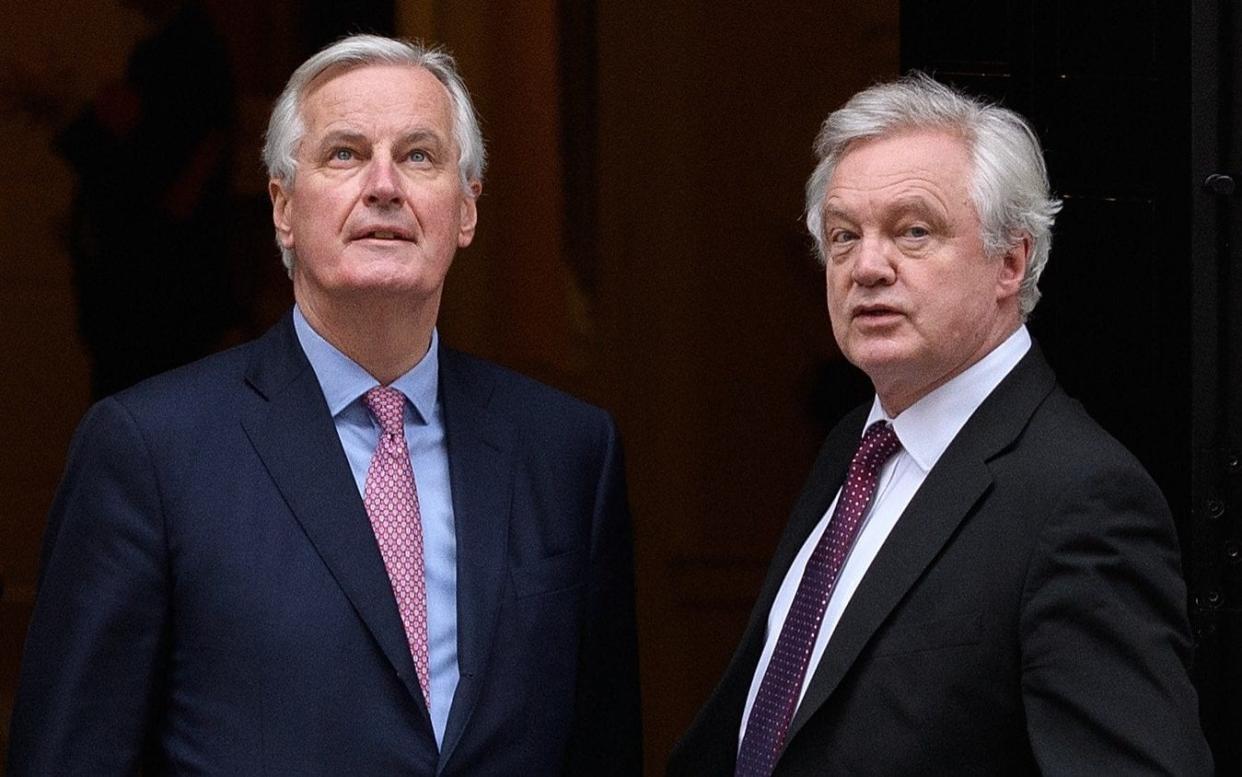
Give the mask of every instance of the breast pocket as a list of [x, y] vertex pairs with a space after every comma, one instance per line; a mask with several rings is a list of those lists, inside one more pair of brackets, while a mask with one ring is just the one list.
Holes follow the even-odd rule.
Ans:
[[511, 568], [511, 577], [516, 597], [520, 599], [538, 595], [574, 589], [583, 586], [585, 579], [586, 553], [579, 548], [570, 551]]
[[872, 652], [875, 657], [902, 655], [978, 644], [982, 638], [982, 613], [971, 613], [916, 623], [903, 623], [886, 630]]

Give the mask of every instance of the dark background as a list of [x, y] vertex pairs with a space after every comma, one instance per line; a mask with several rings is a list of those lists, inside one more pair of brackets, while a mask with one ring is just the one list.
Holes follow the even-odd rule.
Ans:
[[[735, 645], [778, 534], [827, 425], [866, 393], [866, 383], [836, 353], [824, 311], [822, 281], [800, 222], [803, 182], [814, 164], [809, 147], [821, 120], [856, 90], [915, 66], [1004, 103], [1030, 117], [1046, 146], [1053, 188], [1065, 200], [1032, 329], [1072, 394], [1144, 461], [1169, 497], [1183, 542], [1204, 719], [1223, 775], [1242, 769], [1242, 517], [1242, 272], [1235, 243], [1241, 225], [1231, 177], [1242, 175], [1234, 117], [1241, 93], [1233, 53], [1241, 23], [1228, 2], [1097, 1], [776, 2], [761, 12], [712, 2], [524, 0], [357, 3], [213, 0], [204, 3], [231, 56], [237, 100], [229, 194], [229, 248], [218, 264], [230, 287], [220, 303], [236, 313], [215, 348], [257, 335], [287, 308], [291, 297], [274, 245], [258, 148], [270, 103], [295, 65], [319, 46], [349, 31], [368, 30], [444, 42], [457, 56], [482, 116], [492, 162], [480, 207], [479, 235], [450, 273], [440, 326], [446, 341], [539, 377], [613, 410], [625, 437], [635, 521], [648, 764], [653, 774], [712, 686]], [[0, 412], [4, 425], [0, 488], [0, 764], [25, 625], [32, 605], [43, 522], [73, 428], [90, 401], [89, 364], [78, 334], [67, 235], [77, 181], [52, 146], [55, 129], [10, 110], [0, 115], [0, 141], [10, 152], [0, 188]], [[138, 15], [106, 0], [50, 0], [5, 20], [0, 54], [62, 85], [66, 99], [85, 105], [108, 79], [121, 76], [133, 44], [151, 32]]]

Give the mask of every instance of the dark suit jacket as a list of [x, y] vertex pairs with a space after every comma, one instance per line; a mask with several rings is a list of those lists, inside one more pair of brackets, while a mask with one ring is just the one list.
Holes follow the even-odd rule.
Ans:
[[[1207, 775], [1212, 763], [1198, 724], [1196, 696], [1187, 674], [1190, 648], [1176, 536], [1164, 498], [1136, 460], [1065, 395], [1035, 347], [965, 424], [911, 501], [856, 590], [808, 686], [775, 771], [776, 775], [1127, 775]], [[669, 775], [732, 775], [742, 712], [765, 635], [766, 620], [778, 588], [796, 553], [839, 489], [867, 416], [865, 406], [848, 417], [828, 436], [779, 546], [739, 647], [719, 685], [671, 756]]]
[[77, 433], [48, 526], [39, 595], [29, 632], [12, 726], [9, 775], [54, 775], [169, 774], [407, 775], [634, 774], [641, 768], [630, 530], [621, 456], [613, 425], [603, 412], [491, 364], [442, 348], [440, 372], [458, 550], [458, 642], [460, 678], [439, 754], [385, 569], [321, 390], [287, 318], [260, 340], [141, 384], [93, 407]]

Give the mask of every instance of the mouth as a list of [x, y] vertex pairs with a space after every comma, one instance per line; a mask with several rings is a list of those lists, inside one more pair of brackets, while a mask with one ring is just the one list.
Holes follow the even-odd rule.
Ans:
[[902, 312], [895, 307], [879, 304], [864, 304], [854, 308], [852, 318], [858, 323], [866, 325], [882, 325], [894, 323], [903, 316]]
[[415, 242], [412, 233], [402, 228], [394, 227], [376, 227], [378, 228], [361, 230], [355, 233], [350, 239], [357, 241], [360, 240], [368, 240], [398, 242]]

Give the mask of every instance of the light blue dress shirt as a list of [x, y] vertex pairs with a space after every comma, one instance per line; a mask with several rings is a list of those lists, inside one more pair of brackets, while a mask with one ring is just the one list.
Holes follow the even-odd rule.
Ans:
[[[447, 718], [458, 681], [456, 585], [456, 543], [443, 415], [438, 398], [438, 333], [434, 329], [428, 352], [416, 366], [389, 384], [405, 395], [404, 425], [420, 508], [424, 548], [424, 567], [427, 593], [430, 690], [430, 711], [437, 745], [442, 744]], [[320, 384], [361, 496], [371, 458], [379, 440], [380, 428], [362, 401], [363, 394], [379, 384], [375, 378], [318, 334], [295, 305], [293, 315], [296, 334]]]

